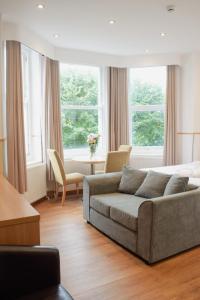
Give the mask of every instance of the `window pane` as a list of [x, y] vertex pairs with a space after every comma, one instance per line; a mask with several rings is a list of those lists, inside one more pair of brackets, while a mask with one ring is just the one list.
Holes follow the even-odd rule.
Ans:
[[26, 155], [26, 159], [28, 164], [33, 163], [37, 163], [42, 161], [42, 145], [41, 140], [42, 136], [41, 127], [42, 101], [42, 93], [43, 95], [42, 86], [42, 59], [40, 54], [25, 46], [22, 46], [22, 67], [23, 83], [23, 87], [24, 125], [25, 135]]
[[72, 66], [64, 64], [61, 64], [60, 68], [61, 92], [61, 100], [62, 104], [75, 105], [98, 105], [98, 92], [99, 72], [99, 68], [95, 67], [79, 66]]
[[63, 109], [62, 114], [63, 139], [64, 149], [87, 147], [87, 138], [88, 134], [93, 133], [98, 133], [98, 110], [96, 109], [86, 110], [88, 109]]
[[130, 84], [129, 93], [130, 103], [133, 105], [150, 105], [163, 104], [165, 99], [166, 79], [166, 67], [151, 67], [146, 68], [135, 68], [130, 70]]
[[137, 111], [132, 113], [132, 144], [135, 146], [162, 146], [164, 138], [163, 139], [164, 133], [164, 116], [163, 112], [156, 111], [152, 112], [137, 112]]
[[25, 146], [26, 156], [29, 157], [30, 155], [30, 135], [29, 128], [30, 130], [30, 125], [29, 110], [28, 103], [24, 102], [24, 128], [25, 142]]

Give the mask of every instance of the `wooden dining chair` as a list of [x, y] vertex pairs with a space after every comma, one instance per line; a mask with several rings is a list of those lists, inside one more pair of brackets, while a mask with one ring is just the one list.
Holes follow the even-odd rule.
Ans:
[[95, 174], [99, 174], [116, 172], [120, 172], [123, 168], [123, 166], [127, 165], [129, 162], [129, 157], [130, 155], [128, 151], [111, 151], [107, 153], [106, 159], [104, 167], [104, 170], [100, 170], [95, 172]]
[[130, 154], [132, 150], [132, 146], [131, 145], [127, 145], [123, 144], [124, 145], [120, 145], [118, 149], [118, 151], [128, 151]]
[[64, 205], [64, 202], [66, 198], [66, 186], [70, 184], [75, 184], [76, 186], [77, 197], [79, 194], [79, 185], [83, 180], [83, 175], [79, 173], [73, 173], [65, 174], [64, 167], [62, 162], [58, 153], [55, 149], [49, 149], [47, 150], [52, 167], [57, 185], [56, 192], [56, 198], [58, 194], [58, 190], [59, 186], [62, 186], [63, 190], [62, 199], [62, 205]]
[[108, 152], [107, 155], [104, 169], [104, 173], [118, 172], [122, 171], [123, 167], [129, 163], [129, 159], [130, 153], [127, 151], [110, 151], [112, 152]]
[[129, 163], [130, 155], [132, 148], [132, 146], [128, 145], [120, 145], [118, 151], [112, 151], [107, 153], [106, 162], [105, 160], [104, 170], [99, 170], [94, 173], [97, 174], [107, 173], [121, 171], [124, 165], [126, 165]]

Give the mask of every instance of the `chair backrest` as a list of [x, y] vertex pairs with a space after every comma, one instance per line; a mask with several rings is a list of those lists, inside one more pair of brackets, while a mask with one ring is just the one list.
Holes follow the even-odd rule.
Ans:
[[131, 154], [127, 151], [112, 151], [107, 153], [107, 156], [105, 164], [105, 170], [104, 168], [105, 173], [118, 172], [122, 170], [123, 166], [127, 165], [129, 160], [129, 155]]
[[130, 154], [132, 150], [132, 146], [130, 145], [120, 145], [118, 149], [118, 151], [128, 151]]
[[56, 182], [62, 185], [64, 184], [66, 179], [65, 177], [65, 173], [63, 164], [58, 153], [55, 149], [47, 149], [47, 150], [52, 167], [54, 174]]

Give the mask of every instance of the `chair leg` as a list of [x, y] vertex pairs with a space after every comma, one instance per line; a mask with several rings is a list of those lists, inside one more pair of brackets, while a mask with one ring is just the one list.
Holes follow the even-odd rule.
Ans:
[[66, 197], [66, 186], [63, 186], [63, 190], [62, 199], [62, 205], [63, 207]]
[[79, 195], [79, 183], [76, 183], [76, 194], [78, 198]]
[[59, 188], [59, 186], [56, 182], [56, 187], [55, 196], [55, 200], [59, 199], [58, 198]]

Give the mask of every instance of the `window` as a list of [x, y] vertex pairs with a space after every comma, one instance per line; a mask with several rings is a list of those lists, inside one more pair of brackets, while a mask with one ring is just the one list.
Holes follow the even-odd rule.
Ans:
[[130, 122], [131, 140], [134, 147], [135, 154], [149, 154], [162, 155], [163, 150], [164, 136], [164, 113], [166, 82], [166, 67], [149, 67], [147, 68], [134, 68], [130, 69], [129, 83], [129, 93], [130, 115]]
[[22, 46], [22, 65], [23, 87], [24, 109], [24, 123], [25, 137], [26, 155], [27, 163], [30, 164], [34, 163], [38, 163], [42, 161], [42, 144], [41, 123], [42, 101], [42, 64], [42, 59], [40, 54], [25, 46]]
[[102, 88], [102, 73], [100, 68], [94, 67], [71, 65], [61, 64], [60, 69], [61, 100], [62, 110], [62, 127], [63, 141], [65, 157], [69, 156], [70, 157], [79, 153], [81, 148], [81, 153], [88, 151], [87, 146], [87, 136], [91, 133], [99, 133], [101, 136], [98, 148], [98, 151], [102, 150], [104, 137], [103, 127], [104, 105], [101, 92]]

